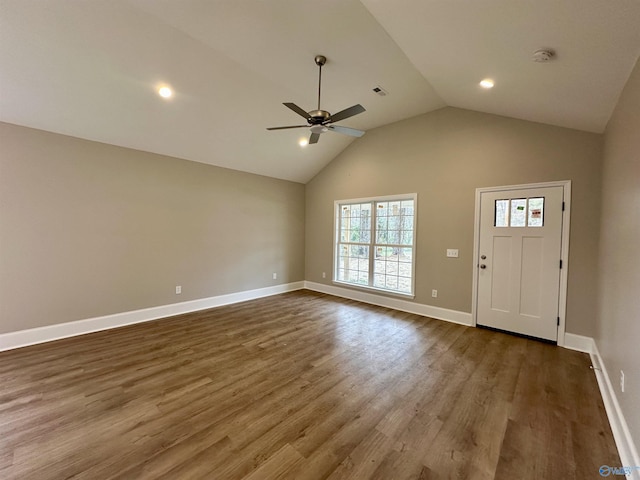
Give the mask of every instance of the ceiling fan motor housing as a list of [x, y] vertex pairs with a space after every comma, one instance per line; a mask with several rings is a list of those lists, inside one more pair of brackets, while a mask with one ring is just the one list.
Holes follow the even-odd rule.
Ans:
[[309, 112], [308, 111], [309, 118], [308, 120], [310, 124], [315, 125], [321, 124], [327, 121], [331, 116], [329, 112], [322, 110], [314, 110]]

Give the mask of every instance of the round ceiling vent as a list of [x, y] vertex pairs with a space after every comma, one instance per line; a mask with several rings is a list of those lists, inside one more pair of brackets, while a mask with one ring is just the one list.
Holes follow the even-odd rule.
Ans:
[[555, 53], [553, 50], [549, 49], [539, 49], [533, 53], [533, 57], [532, 58], [534, 62], [542, 63], [550, 61], [553, 57], [554, 57]]

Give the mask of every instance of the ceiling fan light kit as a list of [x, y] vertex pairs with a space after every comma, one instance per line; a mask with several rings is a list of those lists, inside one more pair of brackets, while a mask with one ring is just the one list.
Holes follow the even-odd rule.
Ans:
[[322, 125], [314, 125], [310, 127], [310, 131], [313, 133], [315, 133], [319, 134], [328, 131], [328, 129], [326, 126]]
[[316, 55], [314, 60], [319, 69], [318, 94], [318, 102], [316, 110], [306, 111], [290, 101], [282, 104], [307, 120], [307, 125], [300, 125], [276, 127], [270, 127], [266, 130], [277, 130], [297, 128], [309, 128], [311, 133], [308, 144], [312, 144], [317, 143], [321, 134], [330, 131], [354, 137], [361, 137], [365, 132], [361, 130], [354, 129], [349, 127], [335, 126], [332, 124], [366, 111], [360, 104], [356, 104], [333, 115], [330, 112], [320, 109], [321, 93], [322, 67], [326, 64], [327, 58], [322, 55]]

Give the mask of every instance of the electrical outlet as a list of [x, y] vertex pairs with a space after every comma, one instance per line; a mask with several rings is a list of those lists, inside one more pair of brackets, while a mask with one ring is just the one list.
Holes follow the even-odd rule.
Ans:
[[277, 274], [278, 273], [274, 272], [272, 277], [274, 280], [277, 279]]
[[622, 370], [620, 370], [620, 388], [622, 393], [626, 392], [625, 391], [625, 378], [624, 371]]
[[326, 278], [326, 272], [322, 272], [322, 278]]
[[437, 298], [438, 294], [438, 291], [435, 289], [433, 289], [432, 292], [432, 296], [433, 298]]
[[175, 289], [175, 293], [177, 294], [181, 294], [181, 286], [176, 286]]

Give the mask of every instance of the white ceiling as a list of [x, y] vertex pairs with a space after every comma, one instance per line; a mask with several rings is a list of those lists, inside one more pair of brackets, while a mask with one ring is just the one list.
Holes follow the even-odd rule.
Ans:
[[[0, 0], [0, 117], [2, 121], [299, 182], [306, 182], [355, 139], [334, 133], [323, 134], [318, 144], [301, 148], [296, 141], [308, 133], [304, 129], [267, 132], [265, 127], [305, 123], [281, 103], [293, 102], [308, 110], [316, 108], [317, 69], [312, 58], [319, 53], [329, 57], [323, 72], [322, 108], [333, 113], [360, 102], [368, 111], [339, 124], [367, 130], [449, 105], [595, 132], [603, 132], [618, 97], [640, 53], [640, 0], [171, 0]], [[531, 53], [542, 46], [555, 49], [558, 57], [545, 65], [531, 62]], [[155, 91], [164, 82], [177, 92], [171, 100], [162, 100]], [[478, 82], [488, 76], [497, 83], [491, 91], [480, 90]], [[380, 98], [370, 90], [378, 84], [390, 93]]]

